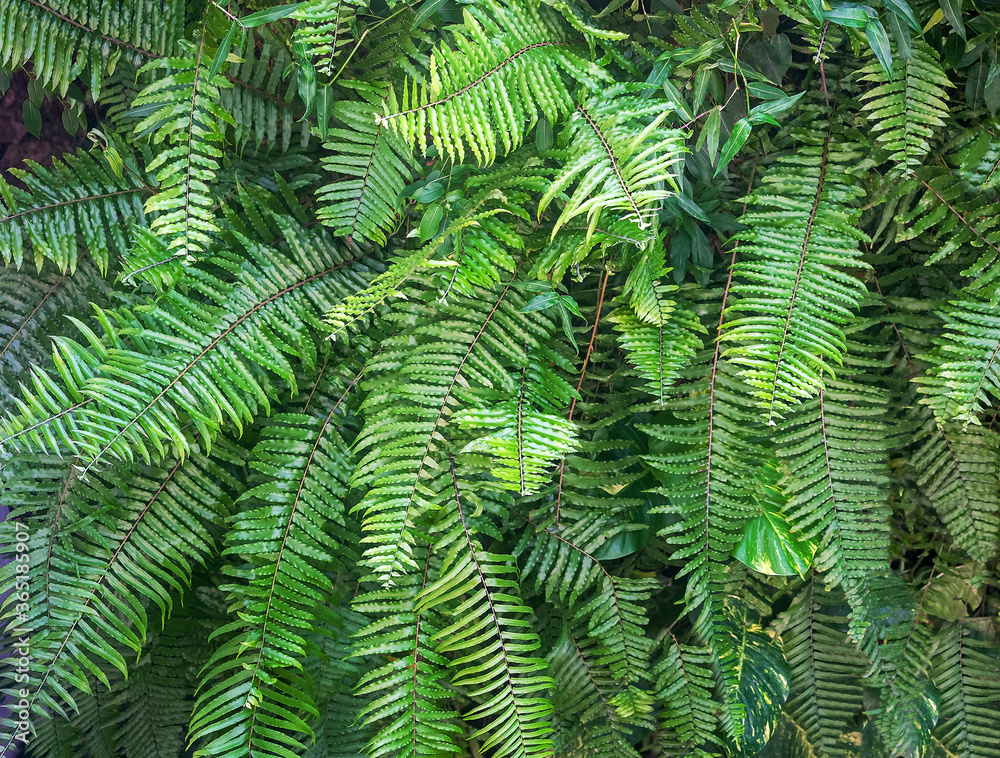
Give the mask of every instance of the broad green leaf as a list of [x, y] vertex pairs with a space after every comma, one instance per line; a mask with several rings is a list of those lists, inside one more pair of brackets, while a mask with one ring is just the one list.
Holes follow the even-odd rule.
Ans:
[[751, 123], [745, 118], [736, 122], [730, 135], [723, 147], [719, 163], [715, 170], [715, 176], [728, 164], [745, 143], [751, 132]]
[[678, 192], [673, 195], [679, 206], [688, 214], [694, 218], [705, 223], [710, 223], [710, 219], [692, 198], [682, 192]]
[[966, 31], [962, 14], [962, 0], [939, 0], [941, 10], [955, 31], [964, 39], [966, 39]]
[[781, 92], [781, 97], [755, 106], [750, 112], [748, 117], [751, 122], [754, 122], [754, 117], [760, 115], [776, 116], [785, 112], [795, 105], [801, 99], [805, 92], [801, 92], [792, 96], [786, 96]]
[[560, 301], [560, 297], [558, 293], [553, 290], [538, 295], [533, 298], [521, 308], [521, 312], [530, 312], [544, 310], [557, 305]]
[[983, 104], [989, 68], [984, 62], [978, 62], [970, 68], [966, 84], [965, 95], [969, 107], [974, 109], [979, 107]]
[[444, 215], [444, 208], [440, 205], [434, 205], [426, 210], [421, 220], [419, 228], [419, 238], [421, 243], [426, 242], [434, 237], [440, 230]]
[[221, 71], [222, 67], [229, 55], [237, 28], [237, 23], [234, 22], [221, 43], [212, 61], [207, 79], [210, 81]]
[[906, 0], [883, 0], [884, 7], [897, 17], [902, 18], [912, 30], [919, 34], [921, 33], [921, 27], [912, 9]]
[[418, 27], [429, 18], [449, 0], [427, 0], [421, 4], [419, 9], [415, 15], [412, 23], [414, 28]]
[[782, 515], [771, 507], [766, 505], [761, 515], [752, 519], [745, 525], [742, 539], [732, 555], [749, 567], [762, 573], [779, 576], [804, 575], [811, 564], [816, 548], [815, 540], [799, 541], [790, 532], [788, 524]]
[[855, 3], [839, 3], [824, 13], [824, 18], [833, 23], [846, 27], [865, 28], [875, 15], [873, 10], [868, 6]]
[[890, 43], [888, 37], [884, 28], [879, 21], [875, 20], [870, 22], [865, 26], [865, 30], [868, 41], [880, 64], [891, 81], [893, 78], [893, 70]]
[[546, 117], [541, 117], [536, 125], [535, 138], [536, 149], [540, 152], [548, 150], [553, 146], [553, 130], [551, 124]]
[[254, 13], [240, 19], [239, 22], [244, 28], [252, 28], [276, 21], [286, 17], [295, 12], [303, 3], [293, 3], [265, 9]]
[[22, 108], [23, 116], [23, 121], [26, 129], [36, 138], [40, 137], [42, 126], [42, 118], [41, 113], [37, 105], [29, 99], [24, 101]]
[[896, 47], [901, 58], [905, 61], [910, 60], [912, 53], [912, 42], [910, 30], [900, 16], [894, 13], [889, 13], [887, 20], [889, 30], [896, 43]]

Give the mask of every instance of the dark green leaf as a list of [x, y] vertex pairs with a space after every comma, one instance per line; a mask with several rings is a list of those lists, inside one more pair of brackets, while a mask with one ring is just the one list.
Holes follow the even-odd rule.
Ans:
[[695, 203], [693, 199], [683, 193], [676, 193], [673, 197], [684, 211], [694, 218], [705, 223], [709, 223], [709, 218], [701, 208]]
[[736, 122], [730, 135], [723, 147], [719, 163], [715, 171], [715, 175], [718, 175], [722, 168], [726, 166], [743, 146], [751, 133], [751, 123], [745, 118]]
[[536, 125], [535, 138], [536, 149], [541, 152], [548, 150], [553, 146], [553, 132], [551, 124], [546, 117], [541, 117]]
[[887, 19], [890, 33], [895, 41], [897, 50], [901, 58], [906, 62], [910, 59], [912, 52], [912, 43], [910, 30], [902, 19], [896, 13], [889, 13]]
[[962, 15], [962, 0], [939, 0], [940, 7], [945, 17], [949, 22], [955, 31], [964, 39], [966, 39], [966, 31]]
[[868, 6], [855, 3], [838, 3], [824, 13], [824, 18], [833, 23], [842, 26], [857, 28], [865, 28], [872, 18], [872, 9]]
[[803, 576], [811, 564], [816, 547], [815, 541], [799, 542], [790, 532], [787, 523], [782, 515], [771, 507], [765, 507], [764, 512], [759, 516], [751, 520], [745, 525], [742, 539], [733, 555], [744, 564], [762, 573], [780, 576], [798, 575]]
[[966, 84], [965, 94], [969, 107], [974, 109], [980, 107], [983, 103], [985, 95], [985, 90], [989, 69], [987, 65], [981, 61], [972, 66], [969, 72]]
[[212, 61], [207, 79], [211, 81], [216, 75], [220, 73], [223, 66], [229, 55], [237, 28], [237, 23], [234, 22], [223, 39]]
[[415, 15], [412, 23], [414, 28], [418, 27], [428, 19], [443, 6], [445, 5], [448, 0], [426, 0], [421, 5], [419, 9]]
[[433, 205], [425, 211], [420, 223], [419, 230], [419, 238], [421, 243], [426, 242], [436, 236], [440, 230], [444, 215], [444, 208], [440, 205]]
[[239, 20], [239, 23], [245, 28], [252, 28], [276, 21], [292, 14], [302, 5], [302, 2], [272, 7], [254, 13]]
[[880, 64], [891, 81], [893, 78], [893, 70], [890, 43], [888, 37], [884, 28], [879, 21], [875, 20], [870, 22], [865, 26], [865, 30], [868, 41]]
[[529, 312], [543, 310], [547, 309], [556, 305], [560, 302], [560, 295], [554, 291], [549, 291], [534, 297], [521, 308], [521, 312]]
[[922, 33], [921, 26], [912, 9], [906, 0], [883, 0], [883, 6], [894, 15], [904, 20], [909, 27], [918, 34]]
[[38, 106], [29, 99], [24, 101], [22, 108], [24, 124], [29, 133], [36, 137], [39, 137], [42, 129], [42, 118]]

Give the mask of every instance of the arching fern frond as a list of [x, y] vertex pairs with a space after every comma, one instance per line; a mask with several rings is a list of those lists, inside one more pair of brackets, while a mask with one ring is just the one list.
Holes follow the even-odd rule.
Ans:
[[118, 175], [106, 159], [81, 152], [66, 154], [49, 169], [29, 161], [29, 170], [13, 169], [12, 174], [25, 184], [26, 190], [10, 184], [0, 176], [0, 253], [5, 263], [21, 266], [27, 252], [39, 270], [45, 260], [51, 261], [59, 272], [75, 272], [82, 246], [103, 271], [107, 271], [111, 255], [125, 252], [129, 247], [127, 231], [131, 225], [145, 226], [141, 201], [151, 190], [138, 180], [132, 168]]
[[[123, 57], [136, 63], [172, 53], [185, 21], [185, 3], [181, 0], [118, 0], [112, 5], [102, 0], [0, 0], [0, 65], [11, 70], [30, 60], [35, 74], [43, 85], [65, 96], [68, 86], [90, 66], [90, 85], [96, 101], [103, 77]], [[149, 23], [155, 13], [156, 23]]]
[[342, 177], [325, 186], [319, 193], [320, 208], [317, 216], [338, 235], [361, 243], [370, 242], [384, 246], [387, 236], [398, 222], [400, 209], [398, 197], [415, 172], [415, 165], [410, 151], [388, 126], [374, 122], [377, 106], [343, 100], [333, 108], [333, 116], [346, 127], [330, 129], [327, 147], [334, 151], [323, 159], [324, 168]]
[[448, 618], [455, 621], [435, 634], [435, 648], [439, 654], [453, 656], [448, 665], [454, 672], [451, 685], [464, 688], [477, 705], [464, 715], [467, 721], [482, 723], [474, 738], [483, 738], [482, 750], [490, 750], [499, 758], [541, 758], [551, 752], [551, 727], [547, 719], [553, 707], [546, 696], [553, 682], [546, 674], [546, 660], [534, 656], [540, 645], [537, 635], [531, 630], [531, 611], [520, 598], [514, 577], [516, 570], [508, 556], [486, 552], [477, 536], [477, 529], [469, 522], [474, 512], [485, 508], [471, 504], [458, 478], [454, 457], [449, 461], [452, 492], [449, 509], [435, 529], [440, 535], [434, 550], [444, 555], [438, 578], [424, 589], [417, 604], [421, 610], [448, 608]]
[[718, 750], [718, 740], [716, 733], [715, 707], [713, 698], [714, 678], [712, 674], [713, 658], [710, 650], [673, 641], [667, 641], [665, 656], [658, 662], [654, 672], [658, 681], [657, 700], [665, 706], [660, 716], [661, 737], [667, 749], [682, 751], [697, 758], [705, 758]]
[[151, 136], [153, 145], [158, 146], [157, 154], [147, 168], [155, 173], [160, 186], [158, 193], [145, 202], [145, 212], [157, 214], [151, 222], [151, 230], [169, 240], [169, 249], [174, 256], [191, 263], [212, 244], [211, 236], [219, 230], [213, 219], [210, 188], [222, 157], [220, 145], [224, 137], [224, 124], [233, 124], [233, 116], [219, 104], [221, 89], [229, 86], [229, 82], [218, 74], [209, 82], [208, 60], [202, 60], [205, 48], [199, 47], [196, 56], [162, 59], [146, 64], [140, 73], [164, 69], [165, 73], [142, 91], [132, 105], [146, 116], [134, 127], [138, 137]]
[[577, 105], [568, 123], [560, 134], [560, 149], [554, 153], [561, 163], [559, 174], [539, 202], [539, 216], [560, 193], [573, 189], [553, 226], [552, 237], [577, 215], [586, 214], [588, 236], [592, 235], [606, 212], [615, 212], [630, 219], [642, 230], [651, 225], [650, 210], [654, 203], [669, 197], [676, 184], [672, 169], [679, 161], [683, 148], [682, 134], [677, 130], [664, 128], [663, 123], [672, 112], [666, 102], [629, 95], [625, 87], [612, 87], [599, 96]]
[[735, 301], [729, 310], [722, 338], [737, 345], [727, 350], [725, 355], [742, 368], [741, 376], [766, 409], [767, 424], [774, 424], [804, 398], [815, 397], [834, 367], [841, 362], [846, 345], [842, 329], [851, 320], [866, 287], [849, 270], [864, 268], [857, 245], [868, 238], [857, 226], [858, 211], [851, 203], [862, 194], [850, 172], [862, 153], [844, 135], [831, 133], [824, 135], [809, 134], [797, 152], [782, 157], [764, 174], [761, 186], [747, 199], [759, 209], [746, 213], [740, 221], [751, 228], [737, 236], [746, 243], [740, 247], [741, 261], [736, 267]]
[[853, 753], [846, 736], [853, 728], [853, 719], [864, 710], [861, 674], [865, 672], [867, 663], [846, 636], [847, 619], [837, 615], [837, 603], [843, 596], [826, 592], [814, 576], [799, 593], [783, 616], [781, 636], [786, 658], [792, 671], [791, 694], [787, 707], [789, 715], [807, 734], [810, 744], [831, 756], [845, 758]]
[[[212, 555], [225, 511], [239, 485], [224, 467], [199, 455], [163, 468], [142, 468], [133, 472], [114, 471], [99, 481], [82, 482], [70, 460], [60, 463], [64, 483], [58, 497], [44, 504], [51, 510], [46, 527], [33, 529], [27, 546], [32, 557], [29, 581], [38, 594], [23, 624], [31, 630], [32, 666], [29, 682], [28, 709], [42, 716], [47, 708], [61, 714], [77, 707], [71, 688], [91, 692], [90, 676], [110, 685], [102, 666], [110, 665], [125, 674], [127, 668], [121, 647], [139, 652], [147, 631], [147, 606], [158, 607], [161, 614], [168, 614], [175, 596], [189, 585], [193, 569]], [[52, 465], [51, 461], [20, 457], [4, 486], [9, 496], [30, 483], [25, 494], [37, 492], [39, 480]], [[29, 511], [37, 506], [33, 496], [24, 503]]]
[[1000, 307], [969, 299], [951, 302], [948, 308], [942, 311], [944, 333], [935, 340], [935, 348], [921, 358], [931, 364], [925, 374], [915, 378], [923, 393], [920, 401], [932, 407], [939, 422], [943, 424], [953, 420], [965, 426], [981, 423], [980, 414], [991, 411], [1000, 397]]
[[865, 105], [862, 111], [867, 113], [878, 145], [905, 175], [920, 167], [931, 147], [930, 142], [937, 130], [945, 124], [949, 114], [945, 89], [953, 85], [946, 76], [936, 53], [925, 41], [919, 39], [914, 42], [910, 56], [904, 60], [897, 56], [893, 62], [894, 75], [891, 81], [877, 61], [859, 71], [863, 81], [877, 85], [863, 94]]
[[260, 481], [241, 498], [240, 508], [231, 520], [224, 555], [237, 556], [224, 570], [234, 580], [225, 586], [240, 618], [225, 628], [232, 633], [210, 660], [202, 677], [211, 684], [199, 696], [191, 721], [191, 740], [200, 740], [202, 753], [224, 758], [253, 754], [276, 755], [304, 748], [295, 733], [312, 731], [306, 724], [319, 715], [302, 674], [307, 635], [317, 620], [316, 607], [328, 603], [331, 583], [325, 572], [351, 560], [355, 533], [345, 522], [346, 484], [350, 469], [350, 455], [338, 429], [343, 396], [324, 415], [279, 414], [264, 428], [254, 451]]
[[525, 134], [542, 114], [553, 123], [574, 107], [562, 73], [578, 78], [600, 79], [601, 72], [592, 64], [568, 50], [574, 38], [560, 17], [547, 7], [526, 3], [503, 5], [489, 0], [463, 9], [463, 26], [454, 27], [454, 47], [441, 42], [432, 53], [430, 81], [406, 83], [390, 95], [387, 112], [378, 122], [388, 122], [409, 145], [416, 144], [426, 152], [428, 131], [435, 147], [457, 163], [463, 162], [467, 148], [481, 164], [493, 163], [499, 151], [507, 154], [520, 145]]
[[1000, 439], [996, 433], [978, 426], [963, 429], [955, 424], [938, 425], [930, 418], [918, 435], [919, 446], [909, 462], [918, 474], [917, 485], [938, 514], [957, 546], [966, 551], [975, 561], [988, 562], [997, 554], [1000, 535], [1000, 490], [996, 476]]
[[354, 655], [385, 656], [387, 660], [364, 674], [357, 685], [357, 694], [376, 698], [361, 710], [360, 719], [374, 732], [367, 745], [368, 753], [375, 758], [418, 758], [424, 755], [454, 755], [459, 752], [458, 741], [460, 730], [457, 717], [447, 702], [451, 694], [444, 686], [447, 669], [447, 660], [435, 650], [433, 640], [441, 626], [435, 615], [417, 607], [417, 599], [426, 585], [429, 555], [423, 555], [424, 571], [397, 578], [394, 588], [373, 591], [358, 598], [354, 607], [379, 619], [356, 633]]
[[[235, 233], [230, 237], [234, 247], [242, 246], [244, 253], [220, 252], [211, 262], [236, 274], [235, 282], [227, 283], [207, 271], [190, 268], [187, 295], [175, 289], [163, 296], [155, 312], [138, 312], [142, 343], [108, 352], [99, 374], [78, 381], [72, 365], [56, 365], [65, 388], [77, 387], [73, 413], [66, 413], [64, 389], [49, 381], [41, 383], [26, 418], [15, 418], [7, 423], [7, 432], [38, 444], [55, 435], [86, 456], [82, 468], [88, 472], [109, 457], [125, 461], [164, 453], [168, 444], [183, 454], [191, 444], [184, 430], [189, 422], [207, 446], [225, 421], [241, 427], [278, 396], [272, 377], [279, 377], [293, 390], [296, 384], [292, 358], [312, 366], [317, 350], [312, 331], [319, 326], [317, 312], [368, 281], [372, 270], [350, 258], [322, 236], [288, 232], [287, 240], [295, 255], [289, 257]], [[58, 418], [40, 417], [50, 409], [57, 409]]]
[[318, 71], [328, 76], [333, 73], [332, 69], [335, 59], [345, 46], [354, 43], [354, 30], [359, 10], [367, 9], [368, 0], [308, 0], [299, 7], [292, 16], [298, 21], [293, 34], [293, 43], [304, 47], [307, 56], [311, 58]]
[[997, 758], [1000, 754], [1000, 745], [995, 738], [1000, 728], [1000, 689], [995, 685], [1000, 678], [1000, 662], [993, 647], [985, 642], [972, 626], [961, 621], [942, 631], [938, 638], [934, 666], [935, 681], [941, 692], [940, 718], [938, 732], [944, 744], [953, 750], [959, 758]]

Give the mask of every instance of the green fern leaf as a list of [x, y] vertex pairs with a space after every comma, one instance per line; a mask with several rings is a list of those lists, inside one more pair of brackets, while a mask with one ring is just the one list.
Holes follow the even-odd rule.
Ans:
[[863, 283], [847, 271], [863, 267], [857, 244], [867, 239], [857, 226], [858, 211], [851, 202], [861, 194], [849, 172], [860, 156], [857, 146], [832, 132], [821, 139], [809, 139], [796, 153], [780, 158], [763, 177], [763, 185], [747, 199], [760, 209], [745, 214], [740, 221], [751, 228], [737, 236], [746, 243], [740, 253], [748, 259], [737, 264], [734, 293], [737, 297], [728, 312], [722, 340], [738, 343], [725, 353], [735, 363], [743, 367], [742, 377], [767, 410], [767, 424], [775, 424], [795, 403], [818, 394], [824, 379], [842, 359], [846, 344], [842, 328], [849, 323], [865, 291]]

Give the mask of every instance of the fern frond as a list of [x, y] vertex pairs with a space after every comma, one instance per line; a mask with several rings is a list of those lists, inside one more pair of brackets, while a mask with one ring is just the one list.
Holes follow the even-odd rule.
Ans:
[[[395, 578], [417, 569], [411, 555], [418, 516], [430, 514], [449, 502], [450, 482], [444, 477], [446, 429], [463, 399], [484, 386], [516, 396], [517, 384], [504, 365], [524, 365], [527, 361], [526, 350], [540, 349], [551, 333], [552, 325], [538, 312], [526, 314], [520, 312], [526, 301], [510, 282], [492, 292], [479, 290], [474, 298], [443, 306], [426, 304], [437, 297], [436, 286], [425, 284], [409, 293], [410, 302], [420, 304], [416, 324], [407, 317], [400, 325], [402, 333], [383, 342], [383, 350], [370, 362], [363, 412], [366, 422], [356, 445], [363, 456], [354, 473], [354, 483], [367, 489], [358, 509], [363, 515], [366, 550], [363, 561], [383, 584], [390, 585]], [[388, 314], [386, 328], [396, 330], [391, 325], [396, 315]]]
[[463, 452], [485, 452], [496, 462], [491, 472], [503, 487], [524, 496], [535, 492], [548, 481], [547, 469], [576, 448], [576, 427], [560, 414], [571, 400], [580, 397], [566, 381], [547, 365], [550, 356], [534, 354], [529, 357], [530, 363], [522, 369], [516, 396], [488, 407], [461, 410], [451, 420], [462, 430], [486, 430], [487, 434], [477, 438], [467, 445]]
[[435, 650], [433, 640], [440, 628], [433, 615], [417, 607], [417, 599], [426, 586], [429, 555], [424, 555], [424, 572], [397, 578], [394, 588], [378, 590], [359, 597], [355, 604], [356, 609], [379, 619], [355, 634], [354, 654], [388, 659], [363, 674], [355, 691], [360, 695], [376, 696], [374, 700], [362, 709], [359, 716], [374, 732], [366, 747], [372, 757], [398, 756], [402, 758], [417, 758], [424, 755], [451, 755], [459, 753], [458, 740], [460, 732], [457, 716], [447, 703], [451, 693], [443, 686], [447, 671], [447, 660]]
[[297, 92], [296, 76], [285, 77], [285, 73], [293, 64], [293, 59], [287, 48], [287, 43], [264, 27], [258, 27], [248, 34], [240, 62], [229, 65], [224, 74], [226, 85], [219, 88], [217, 100], [223, 111], [232, 116], [233, 140], [238, 147], [252, 142], [259, 148], [287, 152], [296, 136], [298, 145], [305, 148], [310, 142], [310, 122], [304, 118], [304, 109], [294, 100]]
[[736, 343], [725, 354], [744, 370], [740, 374], [767, 410], [767, 423], [773, 425], [803, 398], [815, 397], [834, 367], [841, 362], [846, 344], [842, 329], [852, 318], [865, 291], [864, 284], [848, 271], [864, 268], [857, 245], [868, 238], [857, 226], [859, 211], [851, 204], [861, 193], [849, 171], [861, 156], [857, 145], [832, 132], [821, 138], [808, 140], [795, 153], [781, 157], [764, 175], [762, 186], [747, 199], [760, 209], [746, 213], [740, 221], [751, 228], [737, 236], [748, 244], [740, 246], [742, 260], [736, 266], [735, 300], [728, 313], [722, 340]]
[[816, 569], [825, 572], [825, 581], [831, 586], [849, 589], [862, 579], [883, 573], [887, 569], [889, 540], [889, 515], [886, 503], [889, 486], [888, 451], [897, 441], [887, 423], [889, 397], [883, 392], [860, 383], [828, 380], [826, 387], [819, 390], [819, 397], [796, 407], [776, 435], [776, 452], [788, 471], [784, 486], [789, 499], [786, 512], [794, 533], [801, 539], [819, 539], [813, 562]]
[[553, 227], [552, 237], [573, 218], [585, 212], [588, 236], [593, 234], [605, 211], [626, 215], [642, 230], [650, 225], [649, 211], [654, 204], [673, 194], [668, 188], [677, 189], [672, 169], [679, 161], [683, 150], [682, 136], [678, 130], [663, 128], [662, 124], [672, 112], [665, 102], [629, 95], [627, 87], [611, 87], [600, 96], [578, 105], [560, 136], [561, 150], [555, 152], [562, 164], [558, 175], [539, 202], [538, 217], [560, 193], [574, 187]]
[[318, 200], [322, 203], [317, 215], [338, 236], [347, 236], [349, 245], [352, 240], [383, 245], [399, 219], [400, 207], [398, 196], [410, 181], [416, 169], [411, 153], [392, 130], [374, 120], [376, 106], [342, 100], [333, 107], [333, 116], [346, 127], [331, 129], [326, 146], [333, 151], [322, 160], [327, 170], [344, 177], [326, 185], [319, 193]]
[[7, 422], [8, 439], [15, 435], [39, 446], [56, 436], [86, 456], [84, 474], [109, 457], [128, 461], [139, 455], [147, 460], [171, 446], [183, 454], [191, 444], [183, 429], [189, 421], [207, 445], [225, 421], [240, 427], [278, 396], [271, 377], [280, 377], [293, 391], [296, 385], [291, 357], [313, 365], [317, 349], [311, 331], [318, 326], [315, 308], [325, 308], [368, 280], [370, 270], [344, 254], [323, 237], [289, 232], [287, 240], [295, 255], [289, 257], [233, 232], [232, 243], [245, 251], [220, 253], [212, 262], [237, 274], [230, 284], [203, 270], [189, 269], [188, 294], [173, 290], [163, 296], [156, 311], [137, 313], [143, 343], [108, 352], [97, 374], [78, 381], [72, 365], [57, 365], [63, 385], [76, 391], [71, 413], [61, 407], [58, 417], [28, 422], [62, 403], [65, 391], [48, 380], [37, 379], [40, 396], [29, 399], [33, 415]]
[[996, 686], [1000, 678], [1000, 663], [994, 646], [977, 636], [975, 629], [963, 621], [943, 630], [938, 638], [934, 664], [935, 682], [942, 693], [938, 731], [943, 743], [960, 758], [996, 758], [1000, 753], [1000, 744], [996, 739], [1000, 725], [1000, 689]]
[[575, 637], [567, 628], [560, 637], [557, 646], [548, 654], [548, 663], [555, 685], [553, 696], [556, 755], [572, 758], [634, 758], [638, 755], [630, 740], [631, 725], [621, 716], [612, 703], [617, 688], [611, 673], [597, 662], [596, 642], [582, 635]]
[[5, 263], [21, 266], [27, 252], [39, 270], [45, 260], [51, 261], [60, 273], [75, 272], [83, 248], [98, 265], [102, 272], [106, 272], [112, 254], [125, 252], [129, 247], [127, 231], [129, 226], [145, 226], [141, 198], [151, 191], [137, 179], [131, 168], [118, 175], [106, 159], [95, 157], [81, 150], [74, 154], [66, 154], [49, 169], [29, 161], [29, 170], [13, 169], [11, 173], [25, 185], [26, 189], [11, 185], [0, 176], [0, 253]]
[[657, 678], [657, 699], [664, 707], [660, 717], [660, 726], [663, 731], [662, 736], [668, 750], [681, 751], [702, 758], [717, 751], [715, 704], [713, 699], [714, 679], [712, 672], [714, 660], [710, 650], [689, 645], [683, 645], [675, 640], [668, 640], [666, 644], [666, 654], [657, 664], [654, 672]]
[[837, 615], [837, 605], [841, 597], [825, 591], [814, 576], [795, 598], [783, 616], [781, 636], [785, 654], [792, 671], [791, 694], [787, 707], [789, 715], [807, 734], [811, 745], [834, 757], [847, 758], [852, 749], [845, 736], [852, 730], [853, 719], [864, 710], [861, 678], [868, 664], [846, 637], [847, 619]]
[[463, 9], [463, 25], [454, 28], [454, 47], [441, 42], [432, 53], [429, 81], [404, 83], [400, 89], [393, 88], [385, 115], [379, 117], [379, 123], [389, 123], [409, 146], [415, 143], [426, 153], [428, 132], [438, 152], [461, 164], [468, 148], [482, 166], [495, 161], [498, 151], [508, 153], [518, 147], [541, 113], [552, 123], [573, 109], [573, 100], [561, 75], [563, 71], [576, 78], [600, 78], [600, 69], [565, 48], [574, 42], [560, 17], [548, 8], [528, 3], [503, 5], [489, 0]]
[[689, 365], [704, 346], [700, 334], [705, 334], [706, 330], [693, 311], [683, 305], [670, 312], [669, 316], [660, 323], [650, 325], [638, 317], [625, 305], [617, 309], [608, 317], [620, 334], [618, 339], [645, 385], [645, 390], [663, 405], [675, 381], [680, 375], [680, 370]]
[[90, 303], [104, 300], [109, 289], [108, 283], [92, 261], [85, 259], [80, 261], [75, 275], [57, 274], [46, 268], [38, 274], [10, 266], [0, 269], [0, 403], [13, 402], [18, 382], [24, 380], [30, 366], [45, 366], [53, 354], [49, 335], [60, 330], [62, 317], [69, 315], [82, 316], [90, 312]]
[[319, 715], [301, 674], [306, 648], [306, 636], [317, 620], [315, 608], [327, 602], [331, 583], [325, 572], [352, 558], [351, 544], [356, 538], [345, 522], [344, 501], [350, 462], [346, 444], [340, 436], [336, 416], [344, 396], [322, 418], [296, 414], [278, 414], [263, 430], [254, 451], [261, 480], [240, 499], [244, 502], [231, 520], [224, 555], [239, 556], [239, 560], [223, 569], [235, 581], [222, 587], [235, 603], [239, 620], [226, 627], [234, 633], [211, 658], [203, 677], [212, 683], [198, 698], [191, 721], [191, 740], [201, 740], [200, 753], [225, 758], [257, 753], [279, 755], [304, 748], [295, 733], [301, 731], [313, 736], [306, 719]]
[[966, 551], [975, 561], [988, 562], [997, 554], [1000, 537], [1000, 492], [996, 475], [1000, 440], [995, 432], [976, 426], [964, 430], [954, 424], [939, 426], [931, 418], [919, 433], [919, 446], [911, 457], [910, 464], [918, 474], [917, 485], [938, 514], [957, 546]]
[[302, 45], [318, 71], [328, 76], [333, 73], [332, 69], [335, 58], [344, 46], [354, 42], [353, 31], [359, 11], [367, 9], [368, 0], [308, 0], [299, 7], [292, 16], [298, 21], [293, 34], [293, 44]]
[[533, 655], [541, 647], [537, 636], [531, 629], [531, 610], [520, 600], [510, 557], [485, 552], [464, 510], [470, 507], [459, 483], [454, 457], [450, 461], [450, 477], [453, 489], [449, 511], [435, 529], [442, 534], [434, 549], [444, 555], [438, 578], [424, 589], [417, 604], [421, 610], [449, 608], [449, 617], [455, 621], [435, 634], [435, 648], [440, 655], [452, 654], [449, 666], [454, 672], [451, 685], [464, 688], [477, 705], [464, 715], [467, 721], [485, 723], [475, 733], [474, 738], [484, 737], [482, 747], [500, 758], [540, 758], [551, 752], [551, 727], [547, 719], [553, 708], [546, 695], [553, 683], [546, 673], [546, 661]]
[[866, 102], [862, 109], [871, 123], [877, 146], [887, 153], [889, 159], [906, 175], [921, 166], [931, 148], [930, 141], [940, 127], [944, 126], [949, 115], [946, 88], [953, 86], [945, 74], [936, 52], [923, 40], [914, 40], [910, 56], [904, 60], [897, 56], [893, 62], [894, 75], [891, 81], [877, 61], [859, 71], [862, 81], [876, 84], [861, 97]]
[[[170, 54], [182, 32], [185, 19], [185, 3], [181, 0], [124, 0], [111, 5], [101, 0], [0, 0], [0, 66], [14, 70], [30, 60], [34, 74], [44, 86], [65, 95], [70, 84], [90, 66], [90, 84], [95, 100], [99, 97], [101, 81], [122, 58], [135, 62]], [[149, 22], [155, 15], [156, 23]]]
[[22, 624], [30, 631], [33, 660], [29, 683], [28, 708], [41, 716], [46, 708], [61, 714], [78, 709], [70, 688], [91, 692], [90, 676], [110, 687], [104, 664], [126, 673], [127, 668], [121, 647], [139, 652], [147, 631], [147, 606], [156, 606], [163, 615], [169, 613], [175, 593], [181, 593], [190, 582], [192, 570], [212, 553], [227, 503], [240, 486], [223, 467], [199, 455], [165, 468], [141, 469], [123, 474], [111, 472], [101, 481], [82, 482], [71, 460], [58, 463], [54, 485], [63, 484], [58, 495], [38, 504], [39, 481], [50, 478], [54, 461], [29, 457], [18, 458], [5, 485], [5, 497], [13, 504], [20, 495], [29, 513], [41, 503], [49, 512], [44, 527], [32, 529], [28, 545], [32, 565], [28, 580], [36, 599]]
[[992, 410], [1000, 395], [1000, 307], [969, 299], [953, 302], [942, 312], [944, 331], [935, 341], [934, 349], [921, 357], [930, 364], [925, 374], [914, 379], [919, 385], [923, 394], [919, 401], [933, 408], [938, 421], [943, 424], [954, 420], [965, 426], [982, 424], [978, 415]]
[[224, 124], [233, 124], [233, 116], [219, 105], [220, 90], [230, 85], [220, 74], [208, 81], [207, 60], [202, 60], [204, 48], [199, 46], [196, 57], [182, 57], [157, 60], [143, 66], [140, 74], [162, 69], [164, 73], [142, 91], [132, 105], [145, 116], [134, 128], [139, 137], [150, 136], [159, 153], [146, 168], [155, 174], [160, 186], [158, 193], [145, 202], [145, 212], [155, 215], [151, 223], [151, 230], [169, 240], [169, 251], [189, 264], [212, 244], [212, 235], [219, 230], [213, 219], [210, 189], [223, 154], [219, 145], [224, 139]]

